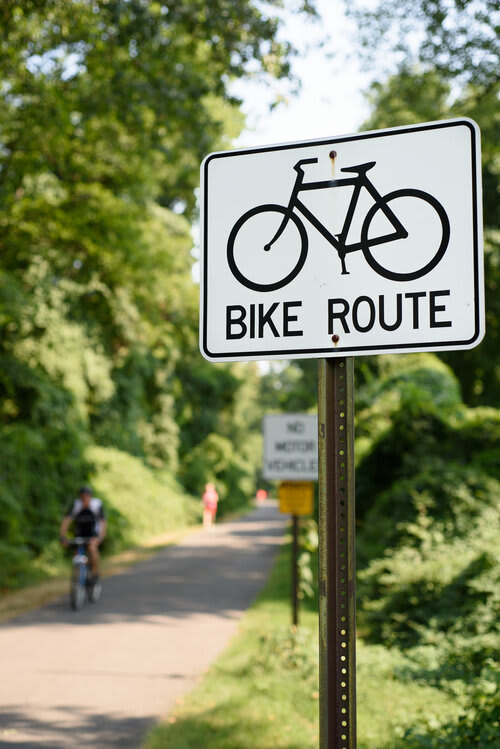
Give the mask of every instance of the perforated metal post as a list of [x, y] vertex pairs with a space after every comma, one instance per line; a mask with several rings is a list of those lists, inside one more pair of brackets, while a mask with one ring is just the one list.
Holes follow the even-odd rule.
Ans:
[[319, 586], [320, 642], [320, 749], [356, 749], [355, 579], [354, 419], [354, 366], [352, 358], [319, 359], [318, 376], [319, 387], [318, 410], [319, 438]]
[[299, 525], [299, 520], [298, 516], [294, 514], [292, 517], [292, 623], [294, 627], [298, 627], [298, 547]]

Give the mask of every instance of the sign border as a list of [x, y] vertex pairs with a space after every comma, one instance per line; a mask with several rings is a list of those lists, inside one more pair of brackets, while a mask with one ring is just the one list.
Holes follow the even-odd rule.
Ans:
[[[478, 168], [480, 133], [478, 125], [470, 118], [463, 117], [453, 119], [385, 129], [329, 138], [313, 139], [301, 142], [278, 144], [212, 153], [205, 158], [201, 166], [203, 200], [202, 243], [201, 261], [202, 269], [200, 289], [200, 307], [202, 314], [200, 329], [200, 351], [206, 359], [220, 361], [236, 361], [273, 359], [302, 358], [342, 357], [348, 355], [368, 355], [380, 353], [390, 353], [420, 351], [438, 351], [472, 348], [480, 342], [484, 335], [484, 294], [480, 295], [480, 281], [482, 277], [480, 266], [480, 251], [479, 242], [482, 235], [479, 194], [482, 188]], [[417, 343], [352, 346], [342, 346], [314, 348], [297, 348], [214, 353], [208, 349], [208, 232], [207, 228], [208, 216], [208, 166], [214, 159], [280, 150], [289, 150], [317, 145], [331, 145], [362, 140], [456, 126], [466, 126], [471, 132], [472, 207], [473, 223], [474, 313], [475, 330], [473, 336], [467, 340], [421, 342]]]

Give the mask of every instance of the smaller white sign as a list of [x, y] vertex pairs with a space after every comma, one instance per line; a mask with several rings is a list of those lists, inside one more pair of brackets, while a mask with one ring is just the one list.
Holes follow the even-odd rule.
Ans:
[[318, 479], [318, 426], [317, 415], [313, 414], [297, 413], [293, 414], [268, 414], [264, 416], [263, 425], [264, 444], [263, 477], [268, 480], [309, 481]]

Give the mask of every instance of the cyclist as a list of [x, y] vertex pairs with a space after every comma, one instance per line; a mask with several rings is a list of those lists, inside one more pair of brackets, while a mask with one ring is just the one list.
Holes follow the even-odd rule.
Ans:
[[74, 522], [75, 535], [87, 539], [87, 545], [90, 567], [94, 584], [99, 580], [99, 546], [106, 535], [107, 523], [104, 512], [102, 501], [94, 496], [91, 487], [84, 486], [79, 489], [79, 497], [75, 499], [62, 520], [60, 528], [60, 542], [65, 546], [69, 545], [66, 536], [69, 526]]

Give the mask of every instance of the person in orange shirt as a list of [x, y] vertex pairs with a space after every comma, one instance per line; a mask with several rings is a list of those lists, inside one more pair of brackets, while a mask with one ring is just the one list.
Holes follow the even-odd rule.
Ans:
[[210, 527], [215, 520], [215, 519], [219, 497], [214, 485], [211, 483], [207, 483], [202, 497], [203, 511], [203, 524], [205, 528]]

